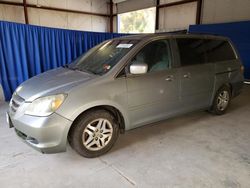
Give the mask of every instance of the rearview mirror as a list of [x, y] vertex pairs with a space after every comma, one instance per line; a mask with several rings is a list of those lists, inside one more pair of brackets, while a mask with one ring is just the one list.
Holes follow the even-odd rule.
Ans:
[[130, 66], [130, 73], [133, 74], [143, 74], [147, 73], [148, 69], [148, 65], [146, 63], [140, 62], [136, 62], [131, 65]]

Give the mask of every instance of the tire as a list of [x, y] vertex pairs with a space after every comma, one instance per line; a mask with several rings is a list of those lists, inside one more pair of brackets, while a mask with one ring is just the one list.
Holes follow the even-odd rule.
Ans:
[[92, 158], [97, 157], [104, 154], [110, 150], [116, 141], [119, 135], [119, 128], [113, 115], [108, 112], [104, 110], [93, 110], [95, 111], [90, 111], [81, 115], [76, 121], [70, 131], [68, 137], [69, 143], [74, 150], [81, 155], [88, 158]]
[[231, 102], [231, 91], [229, 87], [227, 86], [222, 86], [217, 92], [214, 98], [213, 104], [211, 110], [210, 110], [213, 114], [220, 115], [224, 115], [227, 110]]

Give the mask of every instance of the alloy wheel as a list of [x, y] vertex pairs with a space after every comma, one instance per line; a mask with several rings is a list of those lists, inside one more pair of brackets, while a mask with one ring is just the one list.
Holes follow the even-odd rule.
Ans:
[[217, 99], [217, 106], [220, 111], [224, 111], [227, 107], [229, 103], [230, 96], [228, 92], [229, 91], [222, 91], [219, 95]]
[[111, 123], [107, 119], [101, 118], [99, 119], [97, 119], [88, 124], [84, 130], [82, 136], [82, 140], [83, 144], [88, 150], [93, 151], [97, 151], [103, 149], [110, 141], [112, 137], [113, 132], [113, 128]]

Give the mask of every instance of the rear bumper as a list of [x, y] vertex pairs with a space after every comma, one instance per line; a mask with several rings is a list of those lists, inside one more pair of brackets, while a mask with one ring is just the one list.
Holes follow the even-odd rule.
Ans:
[[66, 151], [67, 137], [69, 129], [72, 123], [71, 121], [55, 113], [47, 117], [39, 117], [24, 115], [20, 117], [15, 119], [15, 118], [10, 116], [10, 120], [15, 129], [17, 134], [22, 140], [33, 148], [43, 153], [56, 153]]
[[241, 82], [232, 83], [232, 97], [235, 97], [239, 95], [242, 91], [244, 83], [243, 81], [239, 81]]

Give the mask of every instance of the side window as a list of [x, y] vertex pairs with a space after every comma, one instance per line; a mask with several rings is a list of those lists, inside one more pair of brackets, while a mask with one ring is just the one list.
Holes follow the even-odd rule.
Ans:
[[154, 72], [168, 69], [170, 67], [171, 63], [171, 56], [169, 42], [166, 40], [159, 40], [150, 43], [141, 49], [139, 53], [132, 59], [132, 64], [135, 63], [139, 62], [140, 63], [146, 63], [148, 66], [148, 72]]
[[218, 40], [207, 39], [205, 47], [207, 52], [207, 62], [216, 62], [223, 61], [232, 60], [236, 59], [236, 57], [231, 45], [230, 44], [228, 41]]
[[206, 62], [206, 55], [204, 47], [204, 41], [203, 39], [187, 38], [178, 38], [176, 39], [179, 50], [180, 58], [182, 67], [183, 66], [187, 66], [191, 65], [202, 64]]

